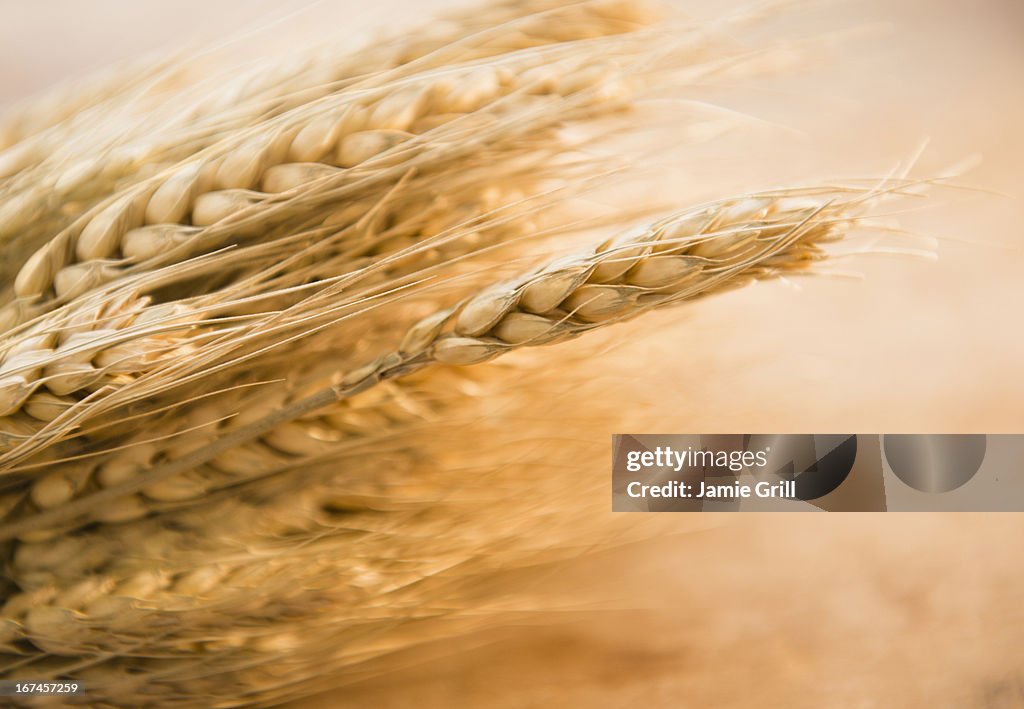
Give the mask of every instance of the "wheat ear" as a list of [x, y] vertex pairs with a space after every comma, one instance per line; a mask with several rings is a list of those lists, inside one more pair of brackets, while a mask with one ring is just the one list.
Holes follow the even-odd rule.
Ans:
[[633, 31], [653, 21], [656, 13], [639, 0], [612, 3], [601, 0], [566, 5], [556, 0], [504, 3], [451, 15], [442, 26], [435, 24], [353, 52], [332, 47], [309, 53], [298, 64], [268, 60], [248, 69], [220, 68], [210, 57], [190, 58], [183, 55], [135, 70], [124, 70], [80, 91], [71, 86], [28, 106], [0, 128], [0, 237], [15, 254], [43, 236], [59, 231], [103, 197], [161, 171], [231, 134], [362, 81], [379, 81], [385, 74], [395, 78], [432, 68], [546, 45]]
[[[337, 383], [299, 400], [179, 458], [140, 473], [134, 479], [1, 527], [0, 541], [35, 530], [63, 526], [93, 508], [195, 468], [220, 455], [306, 415], [367, 390], [382, 381], [402, 377], [435, 364], [473, 365], [525, 346], [553, 344], [658, 307], [694, 299], [760, 279], [803, 270], [826, 256], [821, 246], [837, 240], [880, 193], [869, 189], [809, 188], [756, 194], [712, 203], [678, 213], [651, 226], [627, 232], [577, 256], [558, 259], [520, 278], [497, 286], [420, 321], [405, 334], [398, 350], [338, 377]], [[900, 184], [887, 186], [887, 194], [900, 189]]]
[[[256, 205], [267, 206], [254, 218], [251, 208], [247, 225], [263, 228], [283, 211], [270, 208], [298, 189], [334, 174], [336, 180], [347, 179], [346, 171], [384, 161], [384, 154], [400, 154], [418, 146], [415, 137], [487, 107], [504, 107], [511, 95], [525, 101], [531, 92], [571, 100], [549, 101], [547, 113], [533, 112], [534, 120], [524, 126], [539, 129], [538, 118], [552, 125], [566, 116], [553, 110], [594, 110], [603, 104], [614, 110], [622, 106], [612, 98], [609, 79], [616, 67], [594, 62], [601, 45], [592, 39], [590, 48], [583, 50], [584, 63], [571, 59], [582, 51], [573, 44], [535, 49], [470, 65], [461, 70], [435, 70], [378, 86], [342, 91], [259, 125], [259, 129], [235, 136], [162, 174], [103, 202], [30, 257], [15, 279], [15, 294], [25, 299], [45, 294], [58, 283], [75, 279], [58, 279], [58, 272], [79, 262], [155, 254], [168, 245], [186, 240], [200, 242], [202, 231], [228, 219]], [[567, 76], [558, 79], [551, 68], [560, 53]], [[626, 45], [614, 35], [605, 50], [615, 53]], [[463, 155], [470, 146], [463, 144], [455, 152]], [[600, 85], [607, 87], [603, 94], [594, 90]], [[246, 224], [233, 224], [236, 232]], [[221, 223], [221, 233], [230, 227]]]

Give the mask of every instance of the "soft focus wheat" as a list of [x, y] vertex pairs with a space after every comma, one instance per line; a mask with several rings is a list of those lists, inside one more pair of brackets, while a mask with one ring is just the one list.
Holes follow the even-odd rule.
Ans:
[[[570, 480], [482, 454], [479, 471], [448, 465], [444, 448], [488, 385], [505, 386], [515, 376], [490, 359], [532, 346], [554, 345], [659, 308], [689, 302], [764, 278], [806, 271], [829, 253], [825, 247], [857, 230], [879, 201], [917, 187], [901, 177], [866, 186], [783, 189], [712, 201], [605, 238], [654, 205], [634, 203], [613, 215], [578, 215], [573, 199], [621, 167], [588, 152], [604, 133], [633, 130], [637, 97], [701, 80], [740, 60], [742, 52], [704, 29], [680, 24], [663, 31], [646, 5], [621, 0], [572, 3], [543, 0], [461, 14], [358, 54], [314, 53], [242, 74], [195, 81], [198, 60], [139, 69], [121, 90], [101, 81], [93, 97], [61, 93], [19, 114], [0, 131], [0, 233], [19, 258], [0, 338], [0, 538], [8, 556], [0, 615], [0, 671], [6, 677], [77, 677], [88, 684], [88, 701], [118, 705], [267, 705], [319, 689], [348, 667], [441, 635], [488, 627], [510, 610], [490, 608], [484, 580], [493, 569], [537, 563], [594, 540], [585, 509], [567, 503]], [[500, 517], [479, 506], [499, 493], [509, 498]], [[483, 477], [499, 492], [478, 493], [468, 481]]]

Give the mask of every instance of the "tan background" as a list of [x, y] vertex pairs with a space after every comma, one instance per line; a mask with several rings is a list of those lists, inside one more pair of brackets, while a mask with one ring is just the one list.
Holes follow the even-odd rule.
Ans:
[[[1024, 172], [1024, 4], [1013, 0], [870, 0], [793, 10], [773, 27], [798, 34], [856, 28], [828, 54], [787, 76], [711, 90], [701, 96], [793, 130], [753, 127], [715, 143], [682, 151], [675, 174], [680, 201], [837, 175], [882, 175], [930, 137], [916, 174], [929, 175], [976, 153], [983, 162], [959, 181], [978, 191], [939, 190], [921, 210], [900, 217], [903, 227], [939, 238], [939, 262], [872, 257], [843, 264], [867, 277], [863, 282], [828, 279], [762, 285], [719, 298], [691, 311], [659, 314], [622, 328], [602, 345], [614, 351], [587, 364], [651, 431], [1024, 432], [1024, 338], [1022, 334], [1024, 238], [1021, 227]], [[545, 594], [622, 608], [551, 627], [531, 621], [485, 640], [471, 653], [463, 641], [330, 695], [343, 705], [409, 706], [841, 706], [1024, 706], [1022, 520], [1018, 515], [872, 515], [717, 518], [721, 526], [583, 560], [543, 580]], [[340, 2], [56, 0], [35, 3], [0, 2], [0, 104], [109, 63], [190, 40], [205, 42], [289, 15], [288, 26], [348, 39], [370, 27], [423, 19], [439, 2]], [[604, 442], [620, 422], [597, 418], [569, 424], [573, 435]], [[688, 3], [696, 15], [713, 16], [725, 3]], [[693, 520], [680, 518], [667, 523], [687, 532]]]

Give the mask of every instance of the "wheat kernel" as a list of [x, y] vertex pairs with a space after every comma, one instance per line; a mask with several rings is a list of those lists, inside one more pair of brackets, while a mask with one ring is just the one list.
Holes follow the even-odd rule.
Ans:
[[404, 336], [399, 349], [401, 353], [413, 355], [423, 352], [438, 336], [453, 312], [451, 309], [445, 309], [423, 318], [410, 328]]
[[107, 595], [113, 587], [112, 580], [99, 576], [84, 579], [58, 595], [52, 604], [58, 607], [79, 611], [83, 610], [90, 604], [98, 599]]
[[562, 308], [570, 312], [573, 316], [586, 321], [595, 322], [600, 322], [623, 312], [633, 305], [635, 298], [632, 294], [620, 287], [587, 284], [576, 289], [562, 304]]
[[518, 312], [511, 312], [502, 319], [493, 329], [494, 335], [503, 341], [513, 345], [520, 345], [528, 343], [540, 344], [546, 339], [552, 336], [555, 329], [555, 323], [544, 317], [528, 313]]
[[570, 270], [560, 270], [544, 274], [531, 280], [522, 290], [519, 300], [519, 304], [524, 310], [537, 314], [543, 314], [555, 309], [574, 291], [586, 274], [586, 269], [582, 267]]
[[126, 258], [136, 261], [140, 261], [161, 255], [168, 250], [185, 242], [200, 230], [196, 227], [185, 226], [174, 224], [157, 224], [145, 226], [130, 230], [123, 235], [121, 249], [122, 255]]
[[99, 522], [116, 523], [130, 521], [148, 515], [149, 509], [143, 499], [137, 495], [126, 495], [117, 498], [92, 511], [92, 518]]
[[[179, 168], [157, 188], [148, 201], [145, 212], [145, 224], [161, 224], [180, 223], [188, 216], [192, 206], [193, 197], [206, 191], [209, 186], [209, 170], [203, 162], [198, 161], [186, 164]], [[131, 227], [141, 226], [141, 224], [136, 224]]]
[[345, 136], [340, 142], [335, 155], [335, 161], [337, 165], [348, 168], [356, 166], [402, 143], [410, 138], [412, 134], [399, 130], [393, 130], [381, 129], [362, 131]]
[[500, 353], [501, 347], [495, 344], [471, 338], [455, 337], [447, 337], [434, 343], [431, 349], [432, 356], [438, 361], [446, 364], [459, 365], [468, 365], [480, 363], [496, 356]]
[[218, 587], [221, 581], [227, 576], [228, 570], [218, 565], [209, 565], [198, 568], [186, 573], [175, 581], [171, 589], [175, 593], [192, 597], [201, 597]]
[[319, 162], [334, 149], [341, 134], [343, 125], [336, 115], [328, 114], [317, 117], [299, 131], [291, 143], [288, 153], [288, 160], [292, 162]]
[[331, 443], [311, 436], [305, 426], [296, 422], [292, 422], [275, 428], [262, 438], [265, 443], [275, 449], [295, 455], [306, 456], [313, 456], [321, 454], [331, 449]]
[[237, 189], [203, 193], [194, 202], [192, 214], [193, 225], [202, 226], [208, 226], [227, 218], [246, 208], [261, 202], [266, 197], [262, 193], [246, 190]]
[[636, 286], [648, 288], [661, 288], [677, 283], [682, 280], [696, 275], [700, 273], [703, 261], [689, 256], [653, 256], [643, 260], [632, 268], [625, 276], [627, 282]]
[[142, 488], [142, 493], [150, 499], [161, 502], [174, 502], [198, 498], [207, 492], [209, 484], [199, 476], [181, 474], [172, 476], [155, 482]]
[[31, 490], [30, 496], [33, 502], [41, 508], [47, 509], [63, 505], [72, 499], [79, 487], [68, 476], [61, 472], [55, 472], [47, 475], [36, 481]]
[[426, 103], [427, 91], [419, 87], [411, 87], [397, 91], [377, 102], [370, 110], [370, 114], [367, 122], [370, 127], [381, 130], [407, 131], [420, 115]]
[[493, 327], [516, 303], [517, 295], [514, 291], [488, 291], [472, 299], [463, 306], [456, 319], [454, 327], [455, 332], [460, 335], [471, 336], [482, 335]]
[[113, 280], [118, 273], [117, 269], [109, 264], [93, 261], [88, 261], [64, 267], [55, 275], [53, 286], [56, 293], [59, 297], [69, 300], [75, 298], [93, 288]]
[[301, 187], [321, 178], [338, 174], [337, 169], [321, 163], [286, 163], [271, 167], [263, 175], [261, 187], [265, 192], [272, 193], [286, 192]]
[[19, 271], [14, 284], [15, 295], [26, 298], [41, 295], [49, 289], [54, 275], [66, 262], [66, 257], [62, 252], [63, 246], [55, 240], [45, 245], [32, 254]]
[[129, 229], [142, 225], [141, 205], [144, 195], [132, 194], [117, 199], [88, 221], [76, 241], [75, 252], [78, 259], [84, 261], [107, 258], [117, 253], [122, 234]]
[[44, 422], [52, 421], [68, 410], [76, 401], [71, 398], [58, 396], [46, 391], [37, 391], [27, 398], [23, 406], [24, 411], [31, 417]]

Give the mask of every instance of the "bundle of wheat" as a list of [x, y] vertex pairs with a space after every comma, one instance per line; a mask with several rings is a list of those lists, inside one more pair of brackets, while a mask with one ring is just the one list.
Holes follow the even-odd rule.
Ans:
[[[84, 680], [90, 705], [266, 705], [321, 689], [345, 668], [440, 633], [462, 632], [503, 617], [465, 590], [494, 567], [548, 557], [587, 538], [586, 514], [524, 499], [499, 520], [481, 514], [462, 469], [447, 467], [436, 439], [484, 381], [515, 374], [486, 361], [527, 346], [552, 345], [643, 313], [812, 266], [884, 197], [913, 190], [910, 180], [772, 191], [709, 202], [607, 238], [607, 229], [631, 221], [630, 211], [580, 220], [569, 198], [613, 168], [585, 150], [602, 132], [641, 129], [629, 116], [636, 96], [663, 86], [682, 87], [737, 63], [744, 53], [706, 27], [653, 24], [660, 14], [630, 0], [542, 1], [496, 5], [351, 55], [312, 52], [298, 62], [199, 82], [193, 62], [172, 61], [27, 107], [0, 131], [0, 227], [19, 263], [0, 338], [0, 532], [8, 557], [0, 622], [2, 676]], [[492, 494], [515, 483], [566, 501], [566, 481], [518, 470], [516, 479], [485, 471]], [[566, 247], [581, 240], [595, 244], [576, 253]]]

